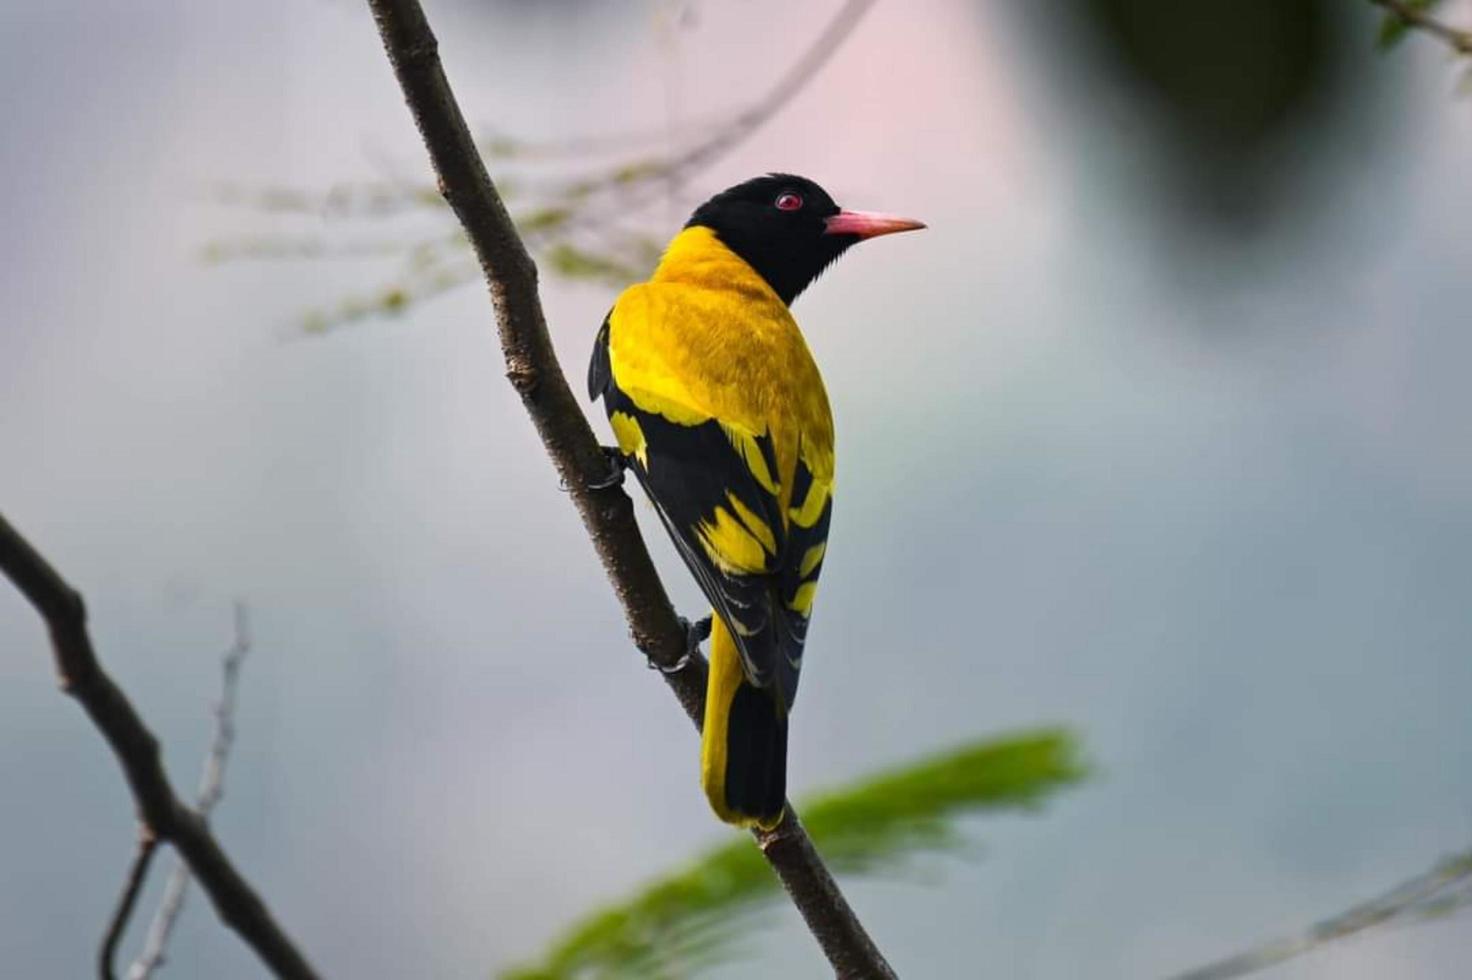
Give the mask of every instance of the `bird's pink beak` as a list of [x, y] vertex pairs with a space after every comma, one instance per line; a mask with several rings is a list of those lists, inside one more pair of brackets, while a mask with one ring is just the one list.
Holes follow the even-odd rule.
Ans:
[[888, 234], [927, 228], [923, 222], [894, 215], [875, 212], [841, 210], [837, 214], [825, 218], [826, 226], [825, 233], [830, 235], [845, 234], [853, 235], [862, 240]]

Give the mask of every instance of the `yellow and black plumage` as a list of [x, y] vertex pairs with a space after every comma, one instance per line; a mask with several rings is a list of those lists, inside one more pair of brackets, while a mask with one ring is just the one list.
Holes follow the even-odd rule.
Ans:
[[651, 279], [621, 294], [598, 334], [589, 373], [590, 397], [603, 397], [620, 452], [645, 489], [689, 568], [712, 605], [711, 666], [702, 739], [702, 783], [713, 810], [727, 822], [772, 826], [783, 814], [789, 712], [795, 697], [816, 586], [826, 551], [834, 481], [834, 430], [828, 399], [819, 371], [788, 308], [797, 295], [849, 246], [866, 237], [923, 226], [907, 219], [840, 210], [816, 183], [792, 175], [772, 174], [735, 186], [703, 204], [669, 246]]

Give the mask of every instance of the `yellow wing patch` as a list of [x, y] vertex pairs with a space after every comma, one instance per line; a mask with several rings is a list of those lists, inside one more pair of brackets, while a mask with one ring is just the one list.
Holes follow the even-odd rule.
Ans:
[[822, 515], [825, 506], [830, 496], [830, 485], [815, 478], [810, 485], [805, 499], [800, 505], [789, 508], [789, 519], [797, 526], [803, 528], [813, 527]]
[[799, 568], [799, 578], [805, 579], [823, 559], [826, 551], [826, 542], [821, 542], [807, 549], [801, 561]]
[[804, 582], [796, 591], [787, 606], [805, 618], [810, 616], [817, 589], [817, 582]]
[[746, 467], [761, 488], [774, 497], [779, 497], [779, 488], [755, 435], [743, 428], [721, 421], [722, 429], [740, 455]]
[[648, 468], [648, 449], [646, 437], [637, 419], [630, 414], [615, 411], [610, 416], [610, 422], [620, 449], [627, 456], [634, 456], [643, 467]]
[[727, 499], [737, 516], [746, 527], [758, 540], [769, 554], [776, 555], [777, 547], [774, 534], [768, 523], [755, 513], [733, 492], [727, 492]]
[[761, 540], [725, 507], [716, 506], [712, 520], [700, 522], [697, 528], [701, 543], [713, 563], [727, 574], [744, 575], [761, 574], [767, 570], [766, 551]]

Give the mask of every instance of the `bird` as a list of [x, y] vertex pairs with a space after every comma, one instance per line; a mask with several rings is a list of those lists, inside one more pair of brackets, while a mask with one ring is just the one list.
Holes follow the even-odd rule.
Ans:
[[[790, 174], [770, 173], [730, 187], [701, 204], [668, 245], [650, 279], [622, 291], [598, 331], [587, 376], [590, 400], [602, 399], [618, 447], [608, 449], [616, 473], [631, 469], [712, 608], [707, 693], [702, 729], [701, 784], [712, 811], [726, 823], [771, 830], [785, 812], [788, 729], [831, 521], [835, 466], [833, 417], [822, 377], [789, 307], [797, 297], [852, 245], [869, 238], [926, 227], [919, 221], [881, 213], [844, 210], [814, 181]], [[692, 630], [692, 650], [701, 637]]]

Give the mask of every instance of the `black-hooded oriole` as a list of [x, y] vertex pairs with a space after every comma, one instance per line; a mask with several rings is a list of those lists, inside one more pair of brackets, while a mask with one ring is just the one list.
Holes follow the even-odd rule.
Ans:
[[825, 556], [834, 482], [834, 432], [829, 403], [820, 373], [788, 308], [795, 297], [848, 248], [864, 238], [923, 227], [919, 222], [887, 215], [841, 210], [820, 186], [802, 177], [773, 173], [730, 188], [701, 205], [670, 244], [651, 278], [622, 292], [598, 333], [589, 373], [590, 397], [602, 396], [620, 452], [648, 494], [683, 558], [714, 608], [702, 746], [702, 783], [710, 804], [721, 820], [742, 825], [774, 826], [784, 809], [788, 717], [795, 695], [816, 587]]

